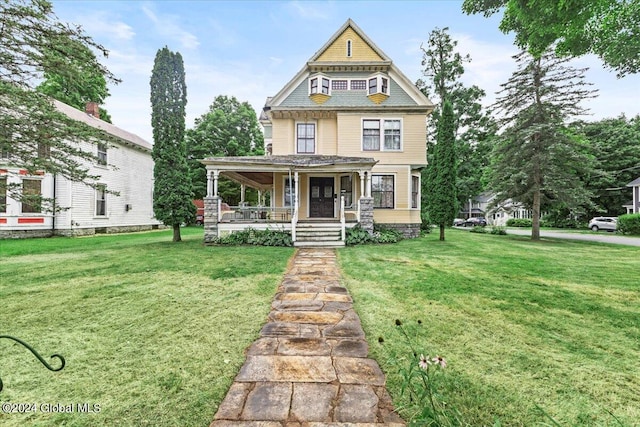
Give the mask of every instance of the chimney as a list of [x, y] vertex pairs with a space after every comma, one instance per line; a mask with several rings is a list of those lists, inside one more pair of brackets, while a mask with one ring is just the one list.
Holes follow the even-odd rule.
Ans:
[[87, 114], [99, 119], [100, 118], [99, 105], [97, 102], [87, 102], [86, 105], [85, 111]]

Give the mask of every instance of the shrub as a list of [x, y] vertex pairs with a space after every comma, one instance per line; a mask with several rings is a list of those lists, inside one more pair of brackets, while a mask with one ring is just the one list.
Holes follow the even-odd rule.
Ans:
[[499, 235], [506, 235], [507, 233], [505, 227], [499, 226], [492, 226], [490, 230], [490, 234]]
[[617, 230], [623, 234], [640, 235], [640, 213], [636, 214], [630, 214], [622, 215], [618, 217], [617, 226]]
[[469, 231], [473, 233], [478, 233], [483, 234], [487, 233], [487, 231], [485, 227], [483, 226], [475, 226]]
[[357, 225], [346, 230], [345, 243], [350, 246], [354, 245], [372, 243], [395, 243], [403, 239], [404, 235], [399, 231], [383, 226], [374, 224], [374, 232], [372, 236], [358, 224]]
[[234, 232], [225, 236], [217, 238], [214, 243], [222, 245], [241, 245], [246, 244], [260, 246], [292, 246], [293, 244], [291, 236], [288, 232], [277, 230], [265, 229], [267, 230], [257, 230], [249, 228], [244, 230]]
[[353, 227], [346, 230], [345, 243], [347, 245], [354, 245], [370, 243], [374, 242], [373, 236], [372, 236], [358, 224]]
[[510, 227], [531, 227], [532, 225], [532, 220], [530, 219], [520, 219], [512, 218], [508, 220], [507, 221], [506, 225]]

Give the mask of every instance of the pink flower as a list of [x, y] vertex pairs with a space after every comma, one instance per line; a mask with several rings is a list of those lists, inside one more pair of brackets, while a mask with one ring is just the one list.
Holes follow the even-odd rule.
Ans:
[[418, 363], [420, 368], [426, 370], [431, 362], [422, 354], [420, 356], [419, 363]]
[[445, 359], [440, 356], [437, 356], [432, 359], [432, 361], [433, 363], [439, 365], [443, 368], [447, 367], [447, 363]]

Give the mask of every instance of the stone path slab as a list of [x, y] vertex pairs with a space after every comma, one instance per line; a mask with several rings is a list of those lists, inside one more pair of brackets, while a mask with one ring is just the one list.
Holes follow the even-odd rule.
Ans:
[[385, 387], [385, 378], [376, 361], [367, 358], [368, 346], [359, 319], [352, 306], [352, 299], [342, 285], [334, 249], [312, 248], [300, 248], [296, 252], [274, 298], [268, 321], [261, 330], [260, 337], [246, 350], [246, 360], [215, 415], [210, 427], [375, 427], [379, 426], [402, 427], [406, 424], [394, 411], [390, 397]]

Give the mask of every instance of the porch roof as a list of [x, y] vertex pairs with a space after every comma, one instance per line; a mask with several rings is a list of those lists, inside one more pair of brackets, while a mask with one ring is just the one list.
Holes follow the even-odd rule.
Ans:
[[269, 189], [273, 184], [273, 172], [355, 172], [365, 170], [369, 171], [378, 161], [372, 158], [339, 156], [315, 155], [270, 155], [268, 156], [211, 157], [201, 160], [208, 170], [218, 170], [221, 174], [233, 180], [257, 189]]

